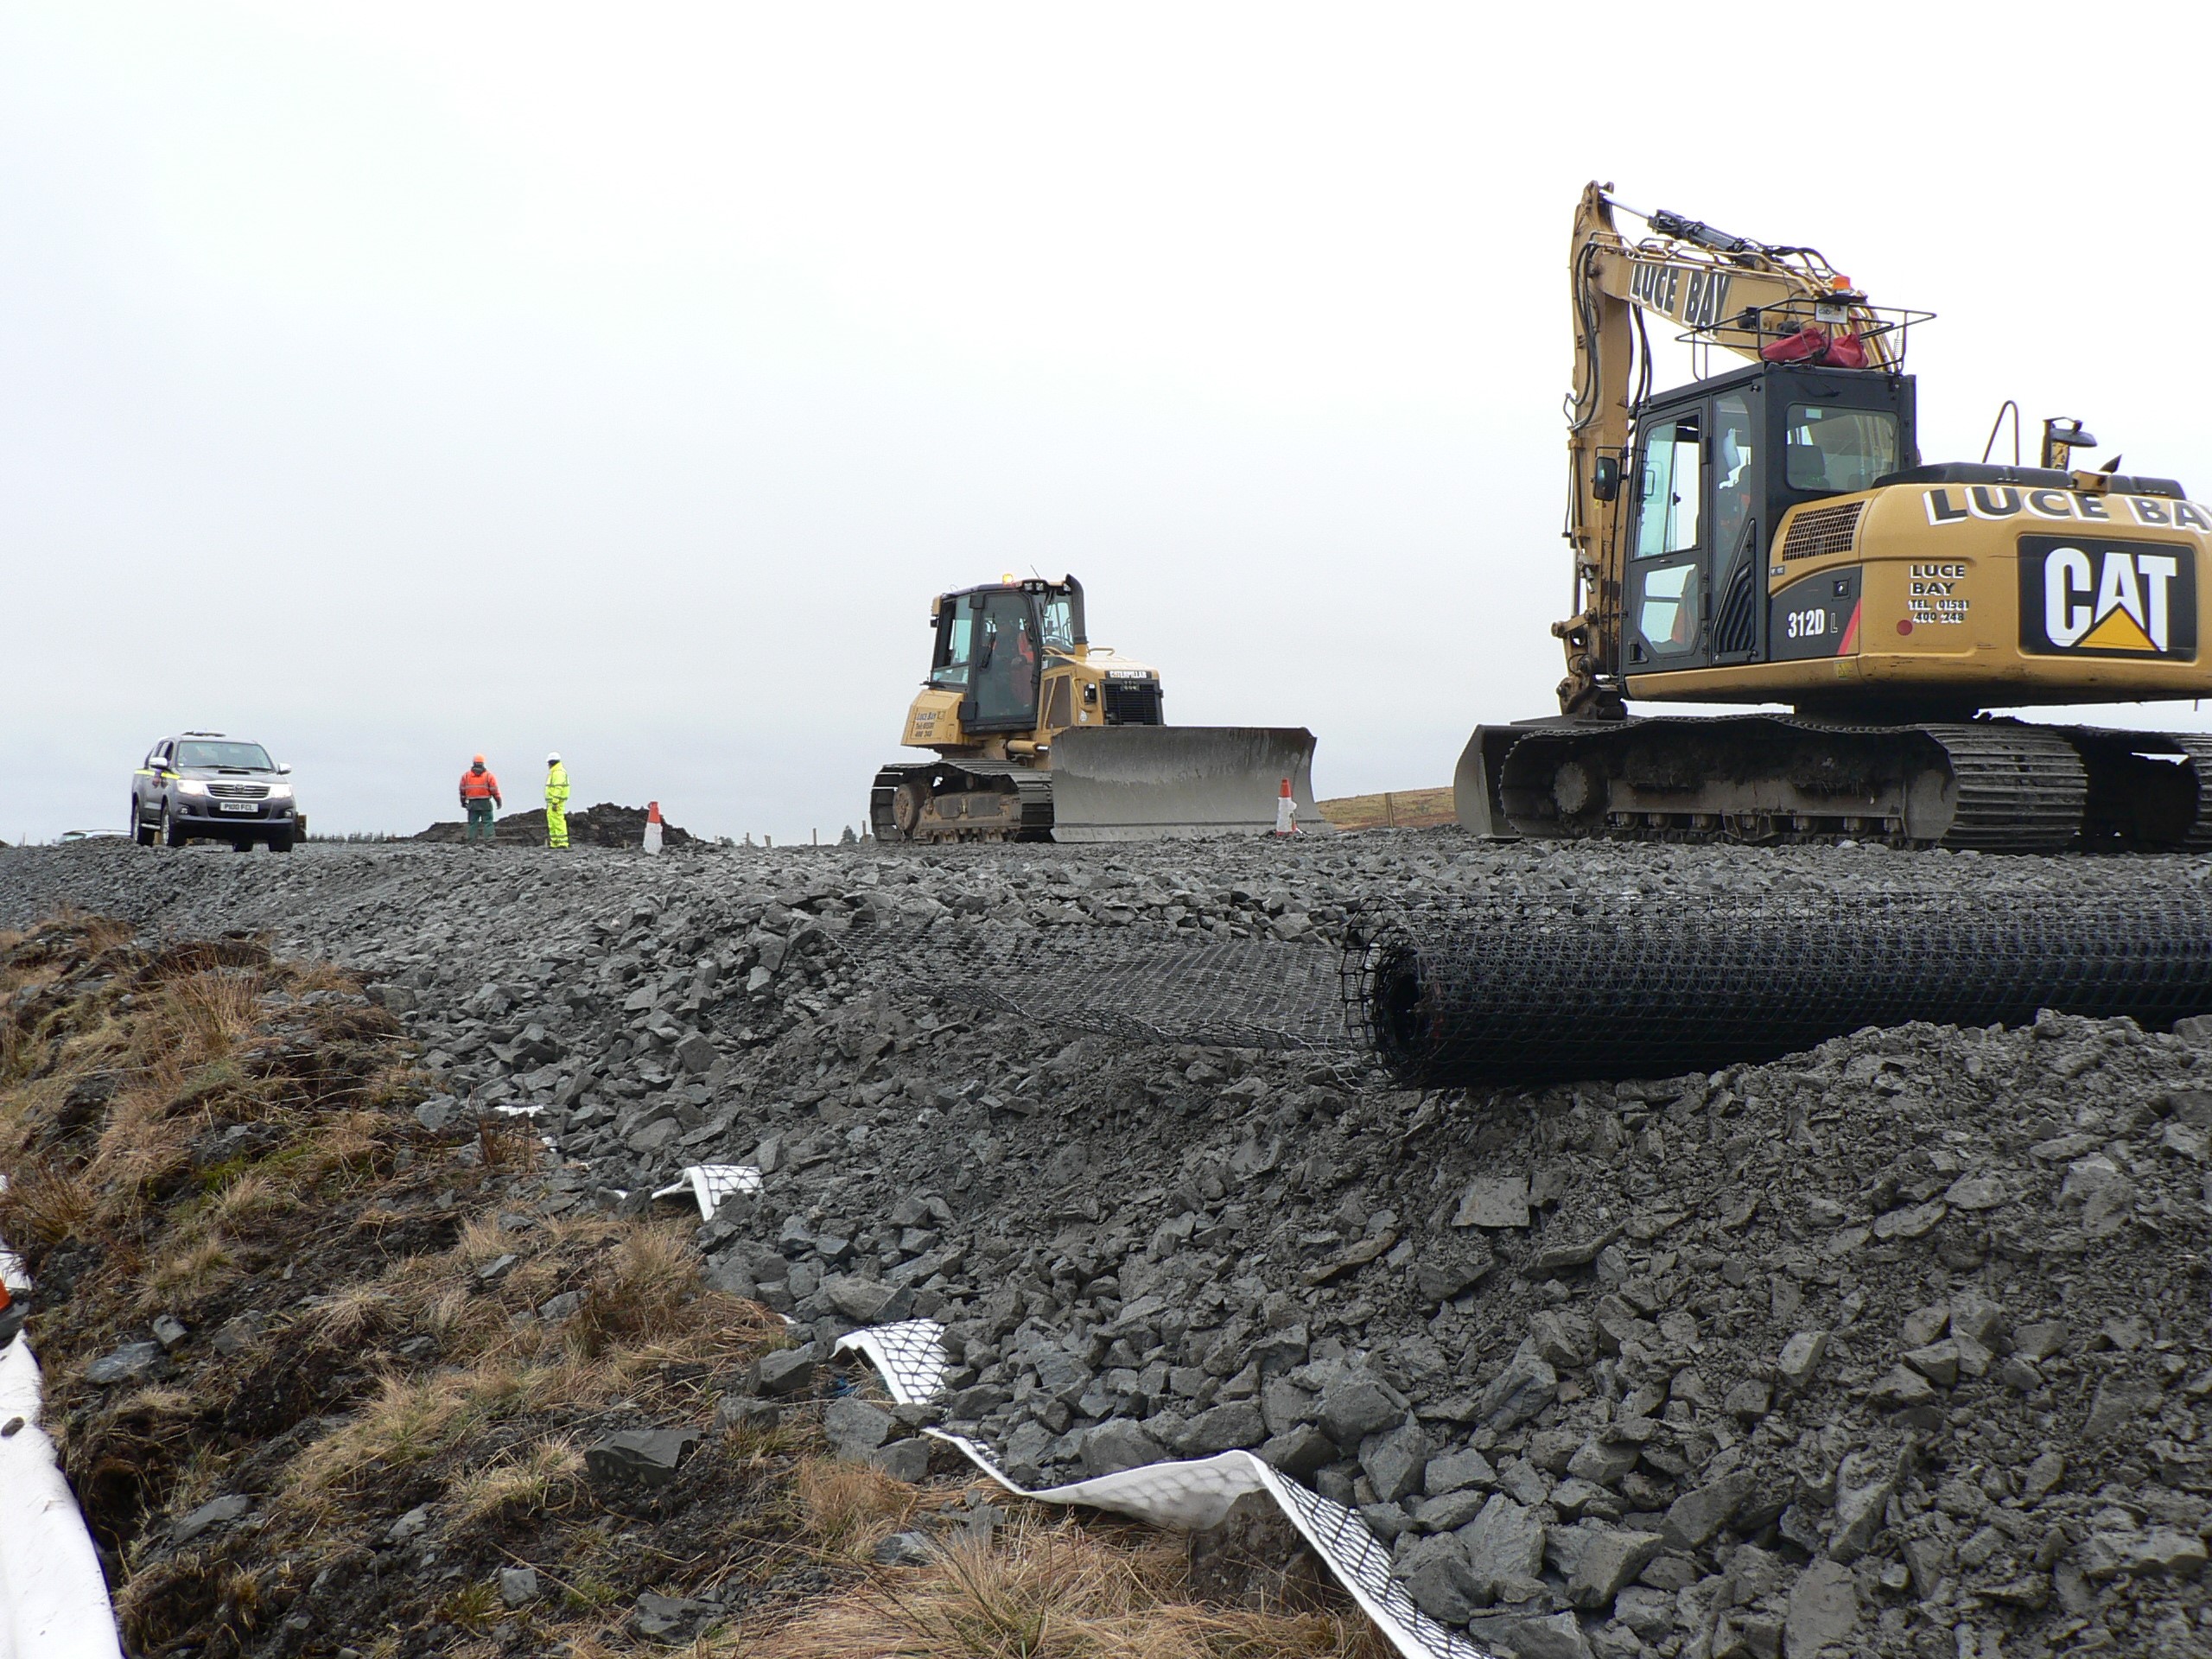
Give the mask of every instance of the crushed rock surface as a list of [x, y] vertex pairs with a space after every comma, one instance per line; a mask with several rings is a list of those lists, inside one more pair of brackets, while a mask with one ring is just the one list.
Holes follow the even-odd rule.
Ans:
[[852, 1326], [922, 1314], [945, 1323], [956, 1366], [940, 1418], [995, 1445], [1025, 1484], [1245, 1446], [1368, 1519], [1421, 1605], [1497, 1650], [1528, 1656], [1956, 1656], [2212, 1653], [2206, 1560], [2212, 1524], [2212, 1032], [2048, 1016], [2022, 1029], [1872, 1029], [1772, 1063], [1674, 1077], [1427, 1097], [1395, 1090], [1357, 1053], [1155, 1043], [1038, 1023], [931, 994], [1007, 940], [1082, 964], [1130, 944], [1250, 941], [1332, 959], [1349, 906], [1503, 892], [1652, 906], [1723, 896], [1974, 893], [2032, 905], [2054, 888], [2120, 895], [2212, 878], [2203, 859], [1986, 859], [1865, 849], [1495, 848], [1447, 832], [1101, 849], [690, 849], [664, 856], [402, 846], [250, 855], [95, 843], [0, 854], [0, 926], [75, 905], [185, 936], [243, 928], [366, 973], [444, 1088], [419, 1109], [440, 1121], [502, 1104], [539, 1103], [573, 1205], [634, 1205], [692, 1162], [754, 1163], [766, 1183], [700, 1229], [716, 1280], [811, 1326], [818, 1352]]

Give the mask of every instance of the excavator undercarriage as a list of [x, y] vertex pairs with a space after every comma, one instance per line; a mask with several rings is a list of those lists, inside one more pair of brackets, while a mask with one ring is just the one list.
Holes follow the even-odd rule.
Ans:
[[1781, 714], [1593, 721], [1563, 717], [1478, 730], [1462, 757], [1454, 786], [1463, 807], [1478, 806], [1472, 828], [1492, 837], [1772, 843], [1852, 841], [1998, 853], [2050, 853], [2069, 850], [2199, 850], [2212, 847], [2212, 736], [2036, 725], [2005, 719], [1867, 726]]

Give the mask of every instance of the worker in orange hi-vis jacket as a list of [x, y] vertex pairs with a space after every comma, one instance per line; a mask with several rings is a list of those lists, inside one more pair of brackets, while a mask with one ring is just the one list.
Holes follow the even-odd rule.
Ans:
[[475, 755], [468, 770], [462, 774], [459, 787], [461, 803], [466, 813], [465, 841], [474, 842], [480, 838], [490, 842], [495, 836], [493, 810], [504, 804], [496, 777], [487, 767], [484, 755]]

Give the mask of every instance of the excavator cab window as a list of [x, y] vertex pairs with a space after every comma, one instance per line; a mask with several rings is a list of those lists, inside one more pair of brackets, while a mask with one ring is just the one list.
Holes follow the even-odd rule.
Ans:
[[1872, 488], [1876, 480], [1899, 468], [1899, 424], [1895, 416], [1883, 411], [1791, 403], [1785, 427], [1785, 480], [1791, 489], [1847, 494]]
[[1654, 426], [1647, 432], [1640, 474], [1636, 555], [1641, 559], [1694, 549], [1699, 543], [1702, 490], [1702, 416], [1690, 411]]
[[1640, 461], [1634, 546], [1638, 566], [1631, 585], [1637, 637], [1631, 647], [1636, 661], [1687, 657], [1702, 644], [1704, 564], [1702, 532], [1706, 523], [1707, 410], [1698, 406], [1655, 419], [1644, 429]]
[[1663, 658], [1687, 653], [1699, 643], [1700, 569], [1696, 563], [1684, 563], [1645, 573], [1637, 626], [1643, 642], [1655, 655]]

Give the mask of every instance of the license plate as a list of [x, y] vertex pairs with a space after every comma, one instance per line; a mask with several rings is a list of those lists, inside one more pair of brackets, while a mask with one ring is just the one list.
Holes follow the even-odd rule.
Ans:
[[258, 804], [251, 802], [224, 801], [218, 804], [219, 810], [226, 812], [251, 814], [257, 810]]

